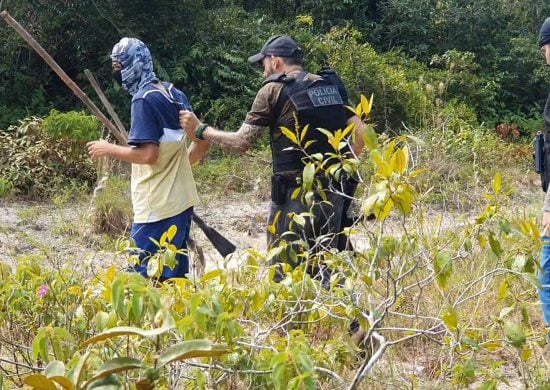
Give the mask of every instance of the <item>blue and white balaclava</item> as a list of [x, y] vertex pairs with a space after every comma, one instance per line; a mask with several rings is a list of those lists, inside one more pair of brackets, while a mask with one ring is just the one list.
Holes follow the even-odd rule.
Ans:
[[550, 17], [546, 18], [546, 19], [541, 27], [539, 34], [539, 43], [540, 47], [545, 46], [545, 45], [550, 43]]
[[122, 87], [132, 95], [136, 94], [140, 88], [158, 79], [153, 70], [153, 64], [152, 57], [149, 50], [145, 44], [138, 39], [124, 37], [112, 49], [111, 57], [112, 61], [120, 62], [122, 66]]

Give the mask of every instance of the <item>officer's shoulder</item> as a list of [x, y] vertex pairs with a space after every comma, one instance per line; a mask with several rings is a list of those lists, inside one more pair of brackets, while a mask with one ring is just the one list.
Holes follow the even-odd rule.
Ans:
[[288, 82], [289, 78], [285, 73], [274, 73], [268, 77], [263, 81], [262, 86], [264, 86], [275, 83], [284, 83]]

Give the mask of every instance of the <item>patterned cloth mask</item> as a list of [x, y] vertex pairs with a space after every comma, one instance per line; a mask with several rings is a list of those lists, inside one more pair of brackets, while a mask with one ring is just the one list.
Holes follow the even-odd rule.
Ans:
[[153, 66], [152, 57], [149, 50], [145, 44], [138, 39], [124, 37], [112, 49], [111, 57], [112, 61], [120, 62], [122, 66], [122, 87], [132, 95], [136, 94], [139, 89], [152, 82], [158, 80], [153, 70]]

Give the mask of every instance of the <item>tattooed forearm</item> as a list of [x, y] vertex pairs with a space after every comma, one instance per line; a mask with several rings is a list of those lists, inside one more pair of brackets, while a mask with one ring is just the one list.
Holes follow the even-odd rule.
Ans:
[[263, 130], [263, 127], [254, 125], [243, 123], [237, 133], [251, 144], [255, 142], [260, 135]]
[[223, 149], [240, 154], [248, 150], [252, 144], [258, 137], [263, 128], [258, 126], [243, 124], [239, 130], [239, 131], [233, 133], [217, 130], [209, 126], [203, 133], [203, 138], [212, 144], [217, 145]]

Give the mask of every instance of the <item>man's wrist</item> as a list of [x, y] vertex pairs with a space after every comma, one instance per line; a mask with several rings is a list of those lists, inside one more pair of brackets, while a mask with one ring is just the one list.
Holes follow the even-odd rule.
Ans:
[[208, 126], [206, 123], [201, 123], [195, 132], [195, 137], [200, 140], [204, 140], [204, 132]]

